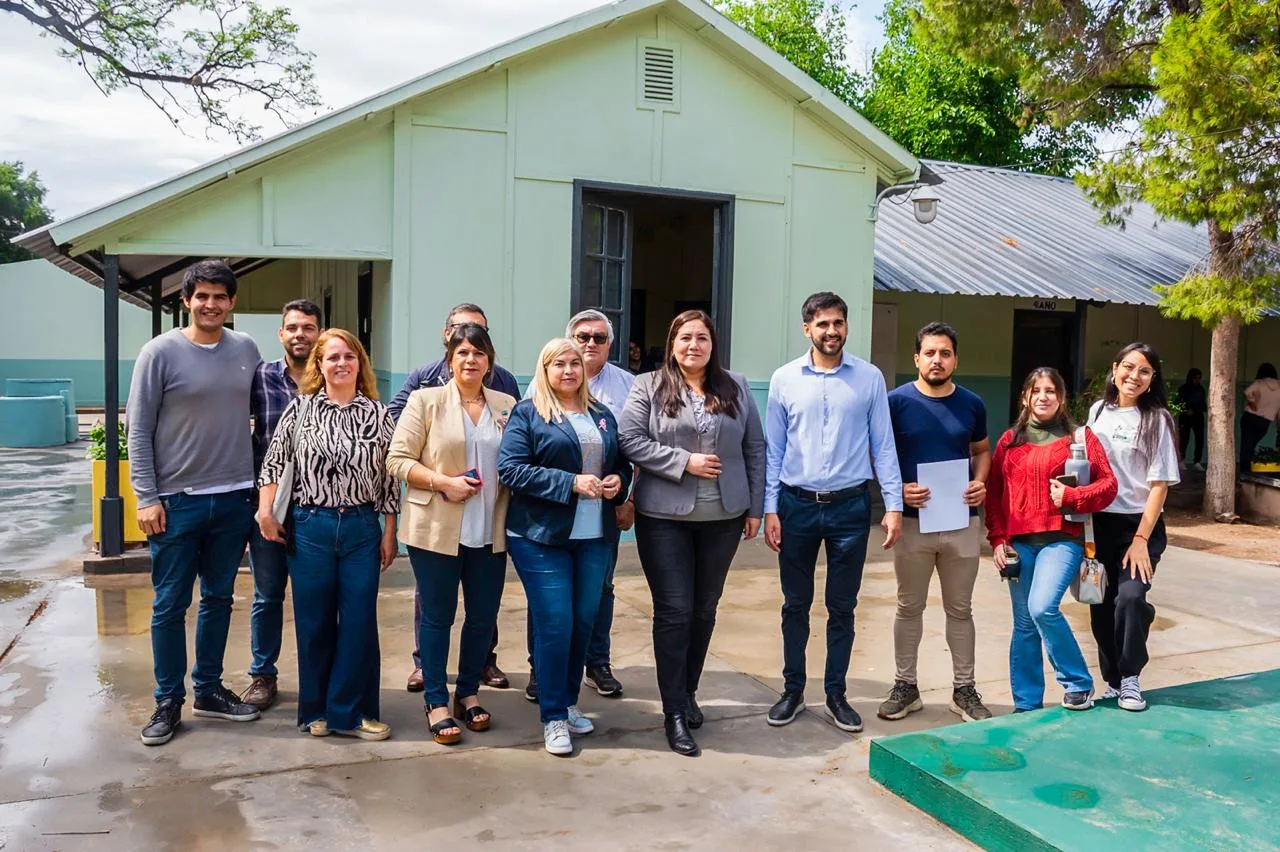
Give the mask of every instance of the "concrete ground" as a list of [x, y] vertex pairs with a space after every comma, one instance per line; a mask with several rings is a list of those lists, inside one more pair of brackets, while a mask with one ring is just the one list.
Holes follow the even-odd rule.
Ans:
[[[0, 653], [0, 762], [0, 849], [273, 849], [304, 843], [319, 849], [399, 849], [480, 844], [497, 848], [819, 848], [839, 844], [855, 848], [970, 849], [969, 843], [869, 780], [866, 768], [871, 737], [956, 723], [949, 710], [950, 669], [936, 584], [927, 617], [919, 669], [926, 710], [893, 724], [874, 715], [893, 678], [892, 622], [896, 595], [891, 563], [874, 538], [857, 616], [858, 636], [848, 685], [850, 700], [868, 723], [866, 733], [851, 737], [821, 715], [824, 611], [815, 605], [810, 653], [810, 711], [785, 729], [768, 728], [762, 717], [780, 686], [779, 591], [774, 557], [759, 541], [743, 545], [726, 588], [700, 698], [709, 720], [697, 736], [704, 755], [691, 760], [668, 752], [662, 732], [649, 633], [650, 598], [631, 545], [624, 545], [618, 580], [613, 662], [626, 696], [609, 700], [584, 691], [582, 705], [598, 726], [569, 759], [545, 754], [535, 707], [523, 700], [525, 603], [518, 581], [508, 582], [501, 619], [500, 663], [512, 675], [513, 689], [481, 692], [495, 727], [452, 748], [435, 745], [425, 731], [422, 699], [402, 689], [410, 668], [412, 579], [403, 559], [384, 576], [381, 606], [383, 717], [395, 732], [387, 743], [301, 737], [293, 726], [296, 665], [291, 618], [286, 623], [281, 702], [256, 723], [234, 724], [186, 715], [180, 734], [166, 747], [144, 748], [136, 736], [153, 708], [146, 579], [105, 581], [109, 588], [87, 589], [72, 560], [49, 566], [26, 539], [0, 522]], [[1173, 549], [1161, 566], [1153, 598], [1160, 612], [1150, 641], [1154, 656], [1143, 684], [1153, 687], [1280, 667], [1280, 568]], [[1006, 591], [986, 560], [975, 597], [980, 689], [995, 714], [1008, 713], [1007, 646], [1010, 618]], [[250, 577], [241, 575], [227, 654], [226, 682], [236, 690], [247, 685]], [[85, 532], [72, 521], [88, 511], [77, 483], [72, 497], [50, 510], [44, 542], [57, 549]], [[31, 478], [0, 453], [0, 504], [15, 504]], [[1086, 609], [1072, 602], [1065, 609], [1092, 661]], [[72, 470], [71, 455], [45, 465]]]

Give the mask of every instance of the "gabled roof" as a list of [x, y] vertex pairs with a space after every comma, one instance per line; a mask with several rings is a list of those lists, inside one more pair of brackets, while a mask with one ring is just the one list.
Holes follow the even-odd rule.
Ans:
[[909, 203], [882, 202], [875, 245], [874, 282], [878, 290], [947, 294], [1077, 299], [1145, 305], [1158, 304], [1152, 285], [1175, 283], [1207, 255], [1209, 248], [1206, 228], [1160, 218], [1149, 205], [1137, 202], [1123, 229], [1100, 223], [1100, 214], [1073, 180], [998, 168], [923, 160], [922, 165], [942, 181], [932, 187], [940, 198], [937, 218], [926, 227], [916, 223]]
[[[689, 25], [698, 35], [730, 54], [747, 68], [766, 75], [778, 88], [792, 96], [801, 107], [814, 113], [859, 145], [873, 160], [881, 183], [894, 183], [914, 177], [919, 167], [917, 159], [836, 96], [701, 0], [617, 0], [459, 61], [196, 168], [109, 203], [17, 237], [13, 241], [57, 263], [54, 254], [67, 261], [59, 248], [124, 218], [221, 181], [240, 171], [270, 160], [348, 124], [488, 70], [536, 50], [556, 44], [623, 19], [666, 7], [673, 16]], [[69, 270], [85, 278], [83, 268]]]

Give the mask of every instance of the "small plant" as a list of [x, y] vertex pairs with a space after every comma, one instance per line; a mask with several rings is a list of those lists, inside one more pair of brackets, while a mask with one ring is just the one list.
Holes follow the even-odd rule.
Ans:
[[[94, 424], [89, 433], [90, 445], [86, 453], [86, 457], [91, 460], [105, 461], [107, 456], [106, 449], [106, 432], [105, 425], [101, 420]], [[118, 430], [119, 460], [128, 460], [127, 436], [124, 422], [119, 420]]]
[[1252, 459], [1253, 464], [1266, 464], [1271, 465], [1280, 464], [1280, 449], [1269, 447], [1260, 447], [1255, 450]]

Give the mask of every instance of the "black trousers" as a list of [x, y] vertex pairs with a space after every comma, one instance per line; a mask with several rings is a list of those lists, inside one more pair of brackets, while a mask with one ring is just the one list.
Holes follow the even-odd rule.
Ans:
[[[1150, 585], [1124, 568], [1122, 562], [1141, 521], [1141, 514], [1094, 513], [1093, 517], [1098, 557], [1106, 569], [1108, 583], [1103, 603], [1090, 607], [1091, 628], [1098, 647], [1100, 672], [1108, 685], [1118, 689], [1122, 678], [1139, 675], [1148, 661], [1147, 642], [1150, 628], [1155, 616], [1155, 607], [1146, 600]], [[1148, 549], [1154, 569], [1167, 545], [1165, 525], [1162, 517], [1154, 527], [1149, 538]]]
[[1248, 473], [1255, 449], [1270, 428], [1271, 422], [1265, 418], [1251, 412], [1246, 411], [1242, 413], [1240, 422], [1239, 473]]
[[664, 713], [685, 712], [690, 698], [697, 690], [714, 628], [718, 603], [732, 562], [742, 537], [744, 521], [742, 517], [721, 521], [698, 522], [661, 519], [637, 513], [635, 528], [638, 554], [653, 598], [653, 638], [657, 677]]
[[1179, 417], [1178, 423], [1179, 433], [1179, 460], [1185, 460], [1190, 441], [1194, 439], [1196, 451], [1195, 456], [1195, 463], [1203, 463], [1205, 458], [1205, 414], [1184, 414]]

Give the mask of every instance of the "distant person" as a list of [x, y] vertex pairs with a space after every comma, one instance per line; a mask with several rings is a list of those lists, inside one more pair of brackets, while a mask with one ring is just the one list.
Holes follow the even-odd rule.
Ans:
[[766, 411], [767, 465], [764, 527], [766, 544], [778, 554], [782, 594], [783, 694], [767, 713], [768, 725], [788, 725], [805, 708], [806, 656], [818, 550], [825, 545], [826, 559], [825, 603], [827, 611], [825, 675], [826, 712], [837, 727], [850, 732], [861, 731], [864, 723], [846, 699], [846, 681], [855, 636], [854, 613], [863, 576], [871, 522], [870, 479], [879, 480], [886, 509], [882, 522], [885, 550], [894, 547], [902, 530], [902, 487], [884, 378], [875, 366], [845, 351], [848, 329], [846, 301], [832, 292], [811, 294], [801, 308], [804, 333], [812, 345], [807, 353], [775, 371], [770, 381]]
[[1196, 367], [1187, 372], [1184, 383], [1177, 390], [1177, 396], [1182, 406], [1178, 419], [1179, 455], [1180, 462], [1185, 462], [1191, 439], [1195, 441], [1195, 459], [1192, 465], [1196, 470], [1203, 470], [1203, 463], [1205, 459], [1205, 427], [1207, 412], [1207, 399], [1202, 380], [1202, 371]]
[[[953, 692], [949, 709], [968, 722], [992, 717], [976, 689], [976, 633], [972, 613], [972, 596], [979, 569], [981, 530], [978, 509], [984, 501], [991, 460], [986, 408], [980, 396], [954, 383], [953, 376], [958, 364], [958, 343], [955, 328], [935, 321], [921, 328], [916, 336], [917, 379], [887, 394], [903, 487], [904, 514], [902, 536], [893, 551], [897, 590], [897, 607], [894, 622], [895, 680], [889, 696], [878, 709], [879, 718], [897, 720], [923, 708], [917, 677], [919, 647], [923, 634], [923, 619], [933, 575], [938, 574], [953, 672]], [[970, 470], [962, 501], [969, 507], [969, 525], [952, 531], [921, 533], [920, 513], [934, 495], [917, 482], [919, 464], [965, 459]]]
[[[436, 743], [448, 745], [461, 741], [463, 724], [474, 733], [490, 729], [491, 716], [479, 702], [478, 692], [495, 629], [506, 576], [505, 522], [509, 493], [498, 481], [497, 462], [502, 430], [517, 400], [483, 385], [496, 360], [492, 341], [483, 326], [471, 324], [455, 328], [445, 349], [453, 377], [446, 385], [414, 391], [397, 424], [388, 457], [388, 469], [408, 486], [399, 535], [407, 550], [421, 596], [421, 615], [417, 640], [421, 658], [428, 729]], [[447, 672], [450, 635], [456, 616], [460, 585], [465, 603], [453, 706], [450, 711]]]
[[[415, 370], [409, 375], [399, 391], [387, 407], [393, 419], [398, 420], [411, 394], [418, 389], [445, 386], [452, 377], [449, 360], [442, 357]], [[466, 324], [476, 324], [488, 331], [486, 314], [479, 306], [471, 303], [462, 303], [452, 308], [447, 316], [443, 332], [443, 343], [446, 347], [454, 330]], [[420, 651], [417, 645], [422, 608], [420, 590], [415, 587], [413, 623], [415, 646], [412, 656], [414, 667], [406, 683], [408, 692], [423, 692], [424, 684], [421, 668]], [[485, 387], [499, 391], [518, 400], [520, 394], [518, 384], [512, 373], [494, 363], [491, 371], [484, 381]], [[496, 629], [482, 675], [482, 682], [493, 688], [505, 689], [509, 687], [509, 679], [497, 665], [496, 651], [498, 637]]]
[[629, 342], [628, 347], [628, 368], [630, 372], [636, 375], [648, 371], [642, 348], [635, 340]]
[[[322, 332], [313, 350], [299, 395], [282, 415], [262, 466], [257, 520], [263, 539], [288, 545], [299, 674], [296, 724], [313, 738], [337, 734], [373, 741], [388, 739], [392, 728], [380, 719], [380, 657], [377, 616], [380, 577], [397, 555], [396, 529], [401, 497], [399, 482], [389, 474], [385, 463], [395, 423], [377, 397], [376, 380], [366, 352], [354, 334], [340, 328]], [[286, 527], [275, 520], [271, 509], [287, 461], [295, 461], [291, 506]]]
[[1061, 704], [1069, 710], [1083, 711], [1093, 707], [1093, 680], [1076, 639], [1059, 605], [1078, 571], [1084, 554], [1083, 525], [1066, 520], [1064, 513], [1100, 512], [1114, 500], [1118, 486], [1102, 445], [1092, 431], [1085, 429], [1086, 457], [1090, 464], [1090, 485], [1069, 487], [1055, 479], [1063, 473], [1075, 432], [1068, 414], [1065, 383], [1056, 369], [1044, 366], [1033, 370], [1024, 382], [1018, 418], [997, 442], [987, 485], [986, 526], [996, 568], [1003, 573], [1011, 560], [1007, 548], [1017, 555], [1019, 576], [1007, 582], [1014, 616], [1009, 658], [1011, 687], [1015, 713], [1042, 708], [1045, 688], [1042, 643], [1064, 693]]
[[608, 408], [590, 397], [580, 348], [571, 340], [557, 337], [544, 346], [535, 365], [532, 398], [517, 403], [504, 431], [498, 459], [499, 480], [512, 491], [507, 516], [507, 545], [525, 590], [533, 625], [535, 666], [538, 677], [538, 697], [545, 747], [550, 754], [565, 755], [573, 751], [570, 734], [589, 734], [595, 726], [577, 707], [586, 654], [619, 534], [615, 508], [626, 499], [632, 470], [618, 447], [616, 420]]
[[1239, 457], [1240, 473], [1249, 473], [1255, 449], [1280, 412], [1280, 381], [1277, 377], [1277, 370], [1270, 362], [1264, 362], [1258, 367], [1255, 379], [1244, 391], [1245, 407], [1240, 423], [1240, 450]]
[[[259, 472], [281, 415], [297, 395], [313, 348], [321, 331], [321, 310], [310, 300], [300, 299], [284, 304], [278, 336], [284, 350], [284, 358], [259, 364], [253, 380], [251, 402], [255, 475]], [[272, 707], [277, 697], [277, 662], [281, 651], [283, 627], [283, 607], [288, 578], [287, 555], [285, 545], [265, 540], [255, 524], [249, 542], [249, 555], [254, 584], [254, 597], [251, 612], [251, 639], [252, 663], [248, 673], [253, 680], [241, 700], [262, 710]]]
[[722, 368], [712, 318], [701, 310], [684, 311], [672, 321], [667, 338], [667, 355], [662, 369], [637, 378], [619, 422], [622, 449], [643, 473], [636, 482], [637, 550], [653, 600], [653, 643], [668, 746], [678, 754], [697, 755], [700, 749], [689, 731], [701, 727], [704, 718], [695, 698], [715, 625], [717, 605], [740, 541], [757, 536], [764, 508], [765, 444], [759, 413], [745, 377]]
[[1108, 376], [1104, 399], [1092, 406], [1088, 424], [1105, 449], [1118, 484], [1116, 496], [1104, 510], [1093, 515], [1098, 557], [1107, 572], [1107, 586], [1103, 602], [1090, 607], [1092, 633], [1097, 643], [1101, 675], [1109, 686], [1101, 699], [1117, 699], [1122, 710], [1143, 711], [1148, 705], [1142, 694], [1139, 677], [1148, 661], [1147, 640], [1156, 609], [1146, 600], [1156, 568], [1168, 542], [1162, 513], [1170, 486], [1180, 481], [1172, 420], [1167, 409], [1160, 357], [1154, 349], [1142, 343], [1133, 343], [1120, 350]]
[[250, 336], [223, 327], [235, 305], [237, 280], [224, 260], [204, 260], [191, 265], [183, 276], [182, 301], [192, 320], [189, 326], [164, 333], [144, 344], [134, 367], [128, 400], [127, 433], [131, 482], [137, 497], [137, 522], [149, 542], [154, 599], [151, 626], [156, 708], [140, 735], [144, 745], [166, 744], [180, 725], [187, 669], [186, 616], [197, 579], [201, 592], [195, 635], [195, 665], [192, 672], [195, 715], [247, 722], [259, 718], [258, 708], [244, 702], [221, 682], [236, 576], [249, 539], [253, 518], [254, 455], [249, 427], [251, 389], [261, 354]]

